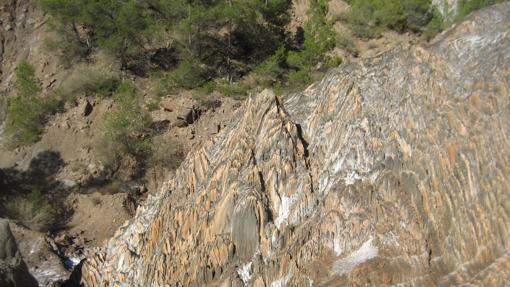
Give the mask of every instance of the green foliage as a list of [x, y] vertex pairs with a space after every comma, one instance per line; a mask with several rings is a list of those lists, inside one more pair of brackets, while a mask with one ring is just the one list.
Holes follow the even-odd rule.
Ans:
[[115, 106], [114, 110], [106, 116], [104, 131], [104, 136], [105, 152], [112, 160], [116, 160], [126, 155], [135, 158], [140, 158], [150, 152], [150, 139], [144, 133], [150, 126], [152, 122], [150, 115], [143, 111], [139, 103], [140, 98], [134, 87], [130, 84], [126, 83], [122, 83], [118, 88], [114, 96]]
[[384, 29], [391, 29], [400, 32], [408, 30], [415, 32], [419, 32], [429, 23], [432, 18], [430, 10], [430, 0], [350, 0], [351, 8], [346, 17], [348, 23], [355, 34], [361, 37], [368, 38], [378, 37]]
[[[59, 46], [63, 55], [85, 55], [95, 46], [112, 52], [121, 58], [124, 68], [135, 69], [139, 63], [147, 60], [147, 47], [157, 47], [157, 41], [165, 35], [170, 36], [180, 53], [186, 67], [191, 61], [204, 64], [216, 71], [216, 76], [222, 77], [226, 75], [230, 78], [249, 70], [250, 66], [258, 64], [274, 53], [285, 39], [285, 26], [289, 20], [288, 12], [291, 5], [290, 0], [251, 0], [241, 1], [221, 0], [217, 1], [195, 0], [126, 0], [120, 1], [98, 0], [37, 0], [38, 4], [55, 18], [59, 24], [56, 28], [63, 39], [51, 45], [54, 47]], [[184, 82], [183, 87], [192, 85]]]
[[327, 2], [324, 0], [312, 0], [310, 3], [310, 9], [308, 15], [308, 19], [304, 25], [304, 41], [302, 49], [296, 52], [293, 51], [289, 52], [287, 60], [288, 64], [298, 68], [301, 70], [309, 70], [319, 62], [323, 60], [326, 53], [335, 47], [335, 33], [331, 22], [327, 21], [326, 16], [328, 11], [327, 6]]
[[66, 26], [59, 22], [51, 21], [50, 24], [56, 32], [59, 37], [49, 37], [44, 40], [44, 47], [47, 52], [54, 53], [58, 55], [61, 64], [66, 67], [70, 67], [75, 61], [83, 59], [91, 53], [91, 47], [86, 39], [82, 39], [84, 36], [79, 33], [75, 25]]
[[505, 0], [461, 0], [458, 7], [458, 11], [456, 19], [456, 21], [461, 21], [468, 15], [473, 11], [477, 10], [490, 5], [503, 2]]
[[311, 0], [308, 15], [308, 19], [304, 25], [304, 43], [299, 51], [289, 51], [287, 58], [287, 65], [296, 69], [288, 74], [288, 85], [294, 88], [300, 88], [309, 84], [313, 79], [312, 74], [322, 66], [322, 68], [330, 67], [331, 60], [327, 53], [335, 47], [336, 41], [332, 22], [325, 19], [328, 12], [327, 0]]
[[153, 99], [146, 104], [148, 110], [152, 112], [153, 111], [157, 111], [155, 110], [159, 109], [160, 103], [160, 97]]
[[241, 97], [247, 95], [248, 92], [253, 88], [250, 84], [241, 82], [231, 83], [227, 81], [220, 81], [216, 86], [216, 90], [225, 96], [232, 97]]
[[346, 51], [355, 56], [357, 56], [359, 51], [354, 42], [353, 39], [348, 36], [344, 35], [337, 35], [336, 38], [336, 46]]
[[35, 189], [31, 192], [24, 195], [17, 195], [10, 198], [6, 201], [5, 208], [8, 215], [15, 220], [19, 221], [22, 224], [34, 230], [45, 232], [52, 228], [55, 224], [57, 220], [54, 212], [43, 193]]
[[[62, 0], [38, 0], [38, 4], [52, 15], [58, 19], [63, 26], [59, 31], [65, 31], [64, 35], [71, 44], [72, 50], [80, 50], [84, 46], [96, 45], [110, 51], [124, 59], [128, 56], [132, 55], [139, 51], [143, 36], [148, 26], [147, 19], [144, 14], [140, 1], [133, 0], [117, 1]], [[77, 24], [87, 28], [81, 34], [77, 26]]]
[[39, 139], [39, 135], [43, 129], [42, 120], [42, 109], [43, 111], [42, 103], [39, 99], [35, 98], [30, 99], [19, 96], [15, 96], [9, 103], [8, 110], [8, 114], [5, 129], [6, 134], [10, 137], [11, 144], [15, 147], [30, 144], [35, 142]]
[[40, 134], [43, 128], [44, 116], [50, 106], [46, 106], [45, 103], [37, 96], [41, 91], [40, 82], [36, 79], [34, 69], [26, 60], [21, 61], [16, 70], [16, 77], [15, 86], [17, 95], [10, 100], [8, 105], [5, 131], [8, 136], [13, 147], [30, 144], [38, 140]]
[[310, 84], [313, 80], [311, 72], [306, 70], [299, 70], [295, 71], [291, 71], [288, 75], [288, 84], [291, 88], [291, 90], [294, 90], [302, 88]]
[[158, 84], [157, 90], [157, 94], [161, 96], [174, 93], [179, 91], [183, 89], [192, 89], [200, 87], [204, 85], [208, 81], [210, 73], [209, 69], [204, 65], [192, 58], [182, 61], [177, 68], [170, 72], [165, 76], [161, 80]]
[[18, 96], [23, 97], [30, 97], [36, 95], [41, 92], [41, 88], [39, 82], [35, 76], [34, 68], [32, 66], [28, 61], [22, 60], [19, 64], [16, 70], [16, 77], [15, 86]]
[[107, 97], [113, 94], [120, 83], [119, 76], [115, 73], [111, 72], [107, 70], [95, 67], [79, 67], [72, 72], [54, 92], [55, 97], [56, 97], [64, 102], [75, 102], [79, 95]]
[[254, 68], [253, 72], [256, 76], [257, 83], [264, 87], [269, 87], [276, 83], [279, 78], [281, 78], [283, 72], [286, 64], [287, 51], [283, 45], [275, 53], [275, 54], [266, 59], [266, 60]]
[[448, 25], [448, 24], [445, 20], [441, 14], [437, 9], [438, 8], [434, 8], [432, 15], [433, 15], [430, 21], [426, 26], [425, 28], [424, 35], [427, 40], [430, 40], [436, 35], [445, 29]]

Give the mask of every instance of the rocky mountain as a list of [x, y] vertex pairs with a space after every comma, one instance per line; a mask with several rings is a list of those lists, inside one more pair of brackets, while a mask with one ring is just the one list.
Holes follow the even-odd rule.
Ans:
[[404, 46], [380, 57], [357, 63], [345, 64], [303, 92], [281, 99], [268, 90], [251, 98], [239, 109], [229, 126], [200, 149], [190, 154], [173, 179], [138, 209], [135, 218], [121, 227], [105, 247], [94, 251], [85, 261], [81, 270], [81, 281], [86, 286], [361, 286], [409, 285], [426, 286], [502, 286], [510, 280], [510, 177], [510, 92], [510, 3], [506, 2], [475, 13], [464, 22], [443, 34], [428, 46]]

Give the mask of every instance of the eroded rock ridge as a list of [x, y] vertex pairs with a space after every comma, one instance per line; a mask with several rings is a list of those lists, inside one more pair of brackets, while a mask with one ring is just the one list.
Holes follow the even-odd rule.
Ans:
[[477, 286], [502, 286], [510, 280], [510, 108], [510, 2], [477, 12], [427, 46], [404, 47], [360, 64], [345, 64], [305, 91], [281, 100], [268, 90], [252, 97], [239, 109], [230, 126], [200, 149], [190, 154], [177, 173], [156, 196], [149, 199], [146, 205], [138, 209], [136, 217], [120, 229], [104, 248], [89, 257], [83, 266], [81, 279], [85, 286], [381, 286], [389, 285], [446, 286], [461, 284]]

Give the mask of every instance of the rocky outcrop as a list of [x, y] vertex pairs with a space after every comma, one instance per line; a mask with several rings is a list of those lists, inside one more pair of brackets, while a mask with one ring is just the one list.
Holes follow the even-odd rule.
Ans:
[[14, 236], [13, 236], [7, 220], [0, 219], [0, 286], [8, 287], [27, 286], [25, 287], [38, 286], [37, 281], [31, 276], [25, 263], [22, 258], [17, 246]]
[[[30, 272], [31, 276], [37, 281], [37, 286], [42, 287], [46, 287], [55, 286], [53, 282], [62, 282], [70, 277], [70, 272], [65, 269], [62, 258], [58, 254], [57, 246], [53, 240], [42, 233], [34, 231], [11, 222], [10, 227], [20, 254], [28, 269], [26, 272]], [[21, 287], [26, 285], [17, 285]]]
[[429, 46], [403, 47], [380, 57], [357, 64], [345, 64], [305, 91], [282, 100], [268, 90], [246, 101], [227, 128], [200, 149], [190, 154], [175, 176], [161, 191], [138, 210], [134, 219], [121, 227], [105, 247], [90, 255], [81, 269], [81, 282], [86, 286], [368, 286], [400, 285], [435, 286], [463, 285], [470, 286], [502, 286], [510, 280], [510, 143], [509, 139], [510, 125], [510, 2], [477, 12], [466, 21], [440, 36]]

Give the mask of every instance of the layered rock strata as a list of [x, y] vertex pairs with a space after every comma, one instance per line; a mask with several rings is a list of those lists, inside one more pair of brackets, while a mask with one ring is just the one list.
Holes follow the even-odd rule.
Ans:
[[83, 265], [81, 279], [85, 286], [384, 286], [446, 286], [463, 284], [467, 286], [501, 286], [510, 281], [510, 28], [510, 2], [477, 12], [460, 25], [441, 35], [429, 46], [404, 47], [368, 61], [343, 65], [303, 92], [281, 99], [268, 90], [247, 100], [226, 129], [200, 149], [190, 154], [173, 179], [154, 197], [138, 210], [135, 218], [121, 227], [107, 245], [88, 258]]

